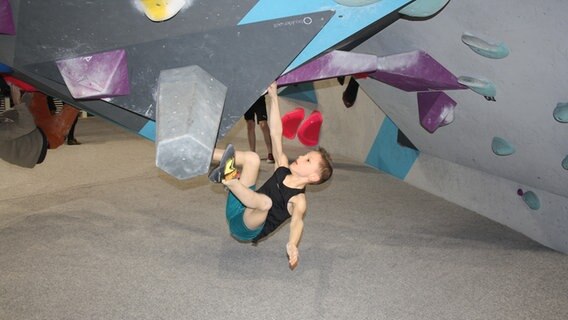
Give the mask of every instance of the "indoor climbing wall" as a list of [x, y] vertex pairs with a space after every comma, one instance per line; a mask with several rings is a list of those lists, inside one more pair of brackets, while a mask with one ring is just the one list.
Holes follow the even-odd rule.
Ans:
[[[386, 115], [376, 133], [376, 137], [365, 160], [372, 165], [410, 183], [511, 227], [548, 246], [568, 253], [568, 126], [566, 122], [568, 94], [568, 83], [566, 79], [568, 43], [563, 40], [568, 26], [564, 13], [568, 11], [568, 3], [561, 1], [545, 2], [504, 0], [488, 4], [484, 1], [451, 1], [439, 13], [428, 18], [401, 19], [357, 47], [353, 52], [378, 55], [381, 60], [379, 78], [373, 75], [358, 81], [365, 92]], [[393, 143], [399, 128], [419, 151]]]
[[[293, 131], [304, 145], [331, 144], [331, 151], [350, 155], [410, 183], [509, 226], [551, 247], [568, 253], [568, 94], [565, 78], [567, 43], [563, 41], [568, 22], [564, 17], [568, 4], [559, 0], [540, 3], [523, 0], [505, 0], [489, 4], [485, 1], [413, 0], [312, 0], [308, 1], [268, 0], [231, 1], [225, 0], [142, 0], [114, 1], [0, 0], [0, 72], [79, 108], [108, 119], [157, 143], [157, 166], [181, 180], [205, 173], [216, 139], [226, 134], [274, 79], [287, 88], [281, 93], [307, 101], [308, 109], [290, 115]], [[357, 79], [339, 87], [336, 78], [355, 74]], [[366, 93], [352, 102], [359, 83]], [[314, 91], [306, 84], [320, 80]], [[199, 157], [187, 159], [197, 147]], [[208, 121], [194, 121], [205, 113]], [[333, 90], [340, 92], [332, 102]]]
[[[250, 1], [204, 0], [135, 0], [114, 2], [88, 1], [65, 2], [54, 0], [0, 0], [0, 64], [17, 78], [33, 85], [39, 90], [59, 98], [77, 107], [106, 118], [158, 143], [157, 166], [182, 180], [206, 173], [209, 164], [201, 163], [210, 158], [217, 138], [225, 135], [274, 79], [329, 51], [368, 35], [376, 33], [396, 20], [398, 11], [412, 0], [370, 1], [363, 3], [351, 1], [320, 0], [303, 3], [269, 0]], [[183, 156], [174, 161], [170, 155], [160, 154], [164, 150], [195, 150], [195, 146], [205, 146], [195, 159]], [[196, 115], [216, 119], [205, 128], [196, 124]], [[167, 85], [173, 74], [189, 87]], [[204, 82], [221, 84], [203, 88], [194, 79], [198, 73]], [[220, 108], [206, 108], [208, 102], [220, 103]], [[320, 123], [318, 114], [314, 113], [313, 119]], [[168, 117], [169, 112], [184, 116]], [[314, 138], [305, 143], [316, 144]]]

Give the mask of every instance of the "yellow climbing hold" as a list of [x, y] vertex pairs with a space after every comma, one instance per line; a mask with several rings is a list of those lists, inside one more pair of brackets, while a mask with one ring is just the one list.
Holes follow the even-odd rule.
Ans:
[[167, 20], [177, 14], [185, 4], [186, 0], [138, 0], [142, 7], [146, 15], [150, 20], [158, 22]]

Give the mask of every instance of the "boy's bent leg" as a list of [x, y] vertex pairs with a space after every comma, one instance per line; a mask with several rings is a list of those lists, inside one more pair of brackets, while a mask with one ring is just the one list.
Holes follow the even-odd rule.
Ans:
[[251, 230], [254, 230], [264, 225], [268, 215], [268, 210], [262, 210], [246, 208], [244, 213], [243, 216], [243, 221], [247, 228]]
[[272, 204], [271, 199], [267, 196], [263, 194], [258, 193], [252, 190], [247, 186], [237, 179], [232, 179], [234, 180], [224, 181], [225, 186], [240, 200], [247, 209], [250, 209], [262, 211], [267, 211], [271, 208]]
[[[260, 168], [260, 159], [257, 153], [246, 151], [235, 151], [235, 164], [241, 168], [240, 181], [245, 187], [250, 187], [256, 184], [256, 182]], [[213, 155], [213, 161], [220, 161], [225, 150], [219, 149], [215, 149]]]
[[[258, 228], [265, 221], [268, 211], [272, 205], [271, 199], [266, 195], [257, 193], [249, 188], [256, 184], [260, 167], [260, 159], [257, 153], [247, 151], [235, 151], [235, 162], [237, 166], [242, 166], [241, 174], [239, 179], [225, 180], [222, 182], [231, 192], [246, 208], [243, 216], [243, 220], [246, 226], [251, 230]], [[225, 150], [214, 149], [213, 160], [218, 161], [222, 158]]]
[[237, 151], [235, 155], [236, 164], [242, 168], [241, 170], [240, 181], [246, 188], [256, 185], [260, 168], [260, 159], [257, 153], [249, 151]]
[[256, 184], [260, 168], [260, 158], [257, 153], [248, 151], [242, 152], [237, 151], [235, 156], [237, 165], [242, 165], [242, 172], [239, 180], [226, 182], [225, 184], [229, 189], [247, 208], [245, 211], [245, 222], [249, 228], [253, 229], [256, 226], [250, 226], [247, 222], [247, 216], [256, 211], [262, 212], [266, 212], [272, 207], [272, 200], [266, 195], [257, 193], [249, 188]]
[[[246, 208], [235, 196], [234, 194], [230, 192], [227, 199], [226, 210], [226, 214], [227, 222], [231, 235], [238, 240], [243, 241], [250, 241], [254, 239], [262, 230], [261, 226], [255, 227], [245, 224], [244, 215]], [[249, 188], [254, 191], [255, 187]]]
[[220, 150], [216, 149], [215, 148], [213, 156], [214, 160], [219, 160], [219, 164], [215, 169], [211, 170], [208, 176], [210, 181], [216, 183], [220, 183], [224, 180], [228, 180], [238, 178], [238, 171], [236, 167], [235, 158], [235, 148], [230, 143], [219, 158]]
[[243, 214], [242, 219], [244, 223], [249, 230], [254, 230], [261, 226], [265, 222], [268, 212], [272, 205], [272, 201], [268, 196], [256, 192], [245, 186], [238, 180], [231, 180], [224, 183], [231, 192], [246, 208]]

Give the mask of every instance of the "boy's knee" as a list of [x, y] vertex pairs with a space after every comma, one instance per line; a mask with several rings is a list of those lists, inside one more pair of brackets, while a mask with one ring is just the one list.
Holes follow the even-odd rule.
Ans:
[[259, 155], [255, 152], [250, 151], [246, 151], [245, 154], [245, 163], [248, 165], [253, 165], [260, 166], [260, 159]]
[[272, 199], [267, 196], [262, 197], [264, 198], [263, 205], [259, 210], [266, 211], [270, 210], [272, 206]]

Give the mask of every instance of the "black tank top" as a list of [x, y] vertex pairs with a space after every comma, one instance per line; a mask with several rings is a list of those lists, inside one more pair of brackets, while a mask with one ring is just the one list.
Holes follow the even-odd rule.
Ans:
[[268, 213], [268, 215], [262, 230], [258, 236], [253, 239], [254, 243], [267, 236], [277, 228], [284, 222], [291, 217], [287, 207], [288, 201], [295, 195], [305, 192], [305, 188], [299, 189], [290, 188], [284, 185], [283, 181], [291, 172], [287, 167], [279, 167], [274, 173], [257, 192], [267, 195], [272, 201], [272, 206]]

